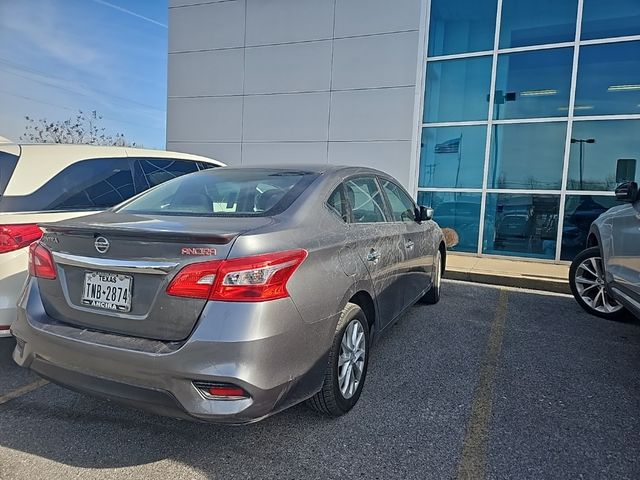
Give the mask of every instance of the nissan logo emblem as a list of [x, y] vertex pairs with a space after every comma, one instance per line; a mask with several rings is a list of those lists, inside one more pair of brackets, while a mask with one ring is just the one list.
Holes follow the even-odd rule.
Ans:
[[94, 244], [95, 248], [98, 252], [103, 254], [107, 252], [110, 246], [110, 244], [108, 240], [104, 237], [100, 236], [95, 239], [95, 240]]

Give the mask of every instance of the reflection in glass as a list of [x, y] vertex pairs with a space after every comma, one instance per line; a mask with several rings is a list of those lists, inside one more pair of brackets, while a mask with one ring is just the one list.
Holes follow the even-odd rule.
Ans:
[[630, 180], [640, 181], [640, 120], [604, 120], [600, 121], [577, 121], [573, 123], [567, 190], [582, 190], [613, 191], [618, 184]]
[[425, 97], [424, 122], [434, 122], [476, 120], [487, 120], [488, 111], [487, 96], [489, 92], [492, 61], [491, 55], [476, 58], [429, 62], [427, 68], [425, 91]]
[[576, 94], [576, 104], [581, 108], [576, 108], [575, 115], [627, 114], [634, 113], [640, 113], [640, 41], [584, 46], [580, 48]]
[[581, 32], [582, 39], [591, 39], [635, 35], [640, 34], [640, 2], [637, 0], [584, 0], [582, 25]]
[[501, 54], [498, 58], [494, 114], [494, 119], [503, 119], [545, 117], [566, 116], [568, 107], [573, 51], [572, 47], [557, 49], [507, 54]]
[[556, 241], [560, 195], [502, 194], [487, 194], [485, 217], [483, 248], [483, 253], [555, 259]]
[[566, 122], [553, 122], [551, 123], [538, 123], [494, 125], [492, 135], [492, 140], [488, 178], [488, 188], [529, 189], [561, 189], [564, 148], [566, 137]]
[[575, 37], [575, 32], [577, 12], [577, 0], [503, 0], [499, 48], [505, 48], [573, 41]]
[[497, 0], [458, 0], [454, 2], [450, 0], [431, 0], [431, 7], [428, 46], [428, 55], [432, 56], [471, 52], [493, 49]]
[[621, 204], [614, 196], [572, 195], [567, 195], [565, 202], [565, 207], [563, 231], [562, 236], [561, 259], [570, 261], [579, 253], [586, 248], [586, 243], [591, 223], [601, 214], [612, 207]]
[[431, 187], [450, 188], [454, 187], [469, 188], [481, 188], [482, 184], [486, 137], [486, 126], [464, 126], [462, 127], [449, 127], [423, 128], [422, 133], [421, 154], [419, 180], [419, 187]]
[[458, 244], [450, 249], [456, 251], [476, 253], [478, 240], [480, 214], [481, 194], [477, 193], [439, 192], [418, 192], [418, 204], [434, 207], [434, 220], [443, 228], [449, 228], [454, 230], [458, 237]]

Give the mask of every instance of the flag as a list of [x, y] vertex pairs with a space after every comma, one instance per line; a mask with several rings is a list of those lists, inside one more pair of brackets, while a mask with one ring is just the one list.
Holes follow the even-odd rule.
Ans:
[[438, 154], [442, 154], [459, 153], [460, 143], [461, 139], [459, 136], [458, 138], [452, 139], [435, 145], [434, 153]]

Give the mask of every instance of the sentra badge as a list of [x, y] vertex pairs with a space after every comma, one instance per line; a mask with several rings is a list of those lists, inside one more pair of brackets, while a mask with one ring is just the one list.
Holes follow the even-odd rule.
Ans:
[[217, 252], [215, 248], [205, 247], [183, 247], [180, 254], [185, 255], [208, 256], [215, 256]]

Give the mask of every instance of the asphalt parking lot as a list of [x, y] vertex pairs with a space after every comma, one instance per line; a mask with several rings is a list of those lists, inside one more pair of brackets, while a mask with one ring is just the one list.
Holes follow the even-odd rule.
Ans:
[[640, 479], [640, 322], [613, 323], [585, 315], [570, 297], [512, 290], [450, 281], [443, 284], [443, 298], [437, 306], [416, 306], [379, 341], [372, 354], [367, 381], [359, 405], [345, 417], [330, 421], [300, 405], [257, 424], [241, 427], [206, 425], [148, 415], [47, 384], [42, 386], [37, 377], [15, 366], [10, 357], [14, 340], [0, 338], [0, 479], [29, 478], [255, 478], [289, 478], [444, 479], [448, 478], [533, 479], [577, 478]]

